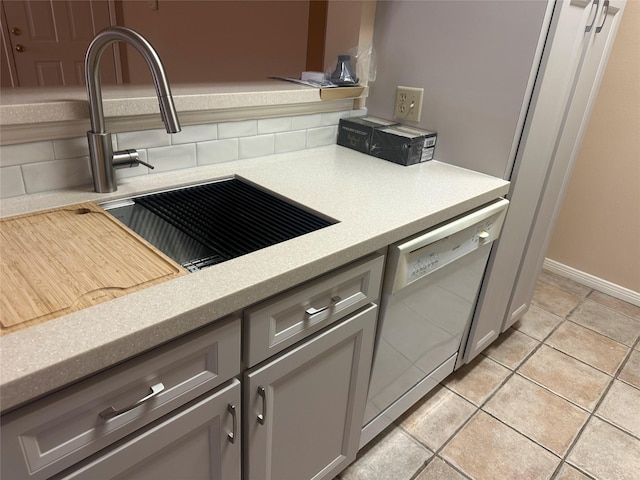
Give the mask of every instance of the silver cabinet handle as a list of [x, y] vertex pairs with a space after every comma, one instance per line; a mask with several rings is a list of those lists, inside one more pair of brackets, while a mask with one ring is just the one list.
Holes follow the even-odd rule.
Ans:
[[236, 434], [237, 430], [237, 425], [236, 408], [233, 404], [228, 404], [227, 410], [232, 416], [232, 432], [227, 435], [229, 441], [233, 444], [235, 443]]
[[599, 1], [598, 0], [594, 0], [592, 6], [592, 10], [594, 13], [593, 18], [590, 24], [586, 27], [585, 32], [590, 32], [592, 28], [595, 23], [597, 15]]
[[260, 386], [258, 388], [258, 395], [262, 397], [262, 413], [257, 415], [257, 419], [260, 424], [264, 426], [266, 414], [266, 392], [264, 387]]
[[609, 4], [609, 0], [605, 0], [603, 4], [602, 16], [603, 18], [601, 25], [596, 28], [596, 34], [601, 32], [605, 24], [608, 12]]
[[318, 309], [316, 309], [312, 307], [305, 310], [305, 313], [310, 316], [311, 316], [324, 311], [333, 307], [339, 302], [343, 299], [339, 296], [338, 295], [331, 297], [331, 302], [327, 305]]
[[149, 394], [132, 404], [117, 411], [112, 405], [98, 414], [102, 419], [107, 420], [120, 415], [129, 411], [137, 407], [151, 399], [155, 397], [165, 389], [164, 385], [161, 382], [150, 387]]

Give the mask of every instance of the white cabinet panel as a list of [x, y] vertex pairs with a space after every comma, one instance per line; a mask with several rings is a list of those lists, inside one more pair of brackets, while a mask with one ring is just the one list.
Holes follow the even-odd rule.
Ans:
[[510, 306], [502, 328], [504, 332], [525, 312], [533, 296], [536, 280], [541, 269], [573, 168], [574, 162], [581, 144], [622, 15], [625, 4], [624, 0], [601, 0], [598, 10], [590, 19], [589, 32], [583, 32], [584, 39], [581, 48], [582, 55], [580, 68], [572, 87], [571, 99], [563, 118], [562, 128], [554, 146], [555, 150], [547, 181], [541, 196], [536, 217], [530, 232], [527, 246], [516, 282]]
[[[525, 272], [522, 262], [532, 244], [532, 225], [550, 226], [552, 219], [539, 213], [543, 203], [558, 201], [557, 191], [545, 190], [553, 175], [563, 175], [568, 163], [553, 165], [558, 158], [558, 148], [570, 109], [576, 97], [576, 83], [598, 26], [602, 25], [604, 0], [573, 0], [556, 2], [551, 25], [519, 146], [509, 195], [510, 205], [501, 237], [494, 248], [481, 293], [478, 311], [474, 320], [473, 335], [468, 342], [464, 358], [465, 364], [473, 359], [526, 311], [530, 297], [525, 301], [512, 300], [521, 289], [532, 293], [537, 275], [527, 264]], [[620, 0], [608, 1], [610, 17], [624, 3]], [[608, 28], [618, 24], [613, 18], [603, 24]]]

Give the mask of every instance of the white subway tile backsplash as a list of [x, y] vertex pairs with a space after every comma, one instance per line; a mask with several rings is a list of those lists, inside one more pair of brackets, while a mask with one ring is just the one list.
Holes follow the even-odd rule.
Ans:
[[360, 109], [352, 110], [349, 112], [349, 116], [352, 117], [357, 117], [366, 116], [368, 111], [367, 112], [367, 108], [362, 108]]
[[[120, 179], [162, 171], [174, 170], [300, 150], [335, 144], [339, 119], [343, 117], [366, 115], [366, 109], [323, 113], [188, 126], [183, 127], [182, 133], [169, 135], [162, 129], [119, 133], [112, 135], [115, 151], [132, 148], [137, 150], [142, 160], [153, 164], [156, 168], [151, 170], [143, 166], [116, 170], [116, 178]], [[85, 136], [57, 140], [0, 146], [1, 185], [0, 198], [67, 188], [83, 185], [89, 188], [92, 182], [88, 158], [88, 144]]]
[[307, 130], [307, 148], [312, 148], [334, 144], [336, 143], [337, 138], [338, 126], [326, 126]]
[[239, 138], [239, 159], [243, 159], [269, 155], [274, 153], [275, 143], [275, 137], [273, 134], [263, 135], [251, 137]]
[[49, 141], [43, 142], [36, 142], [12, 145], [6, 145], [0, 146], [0, 166], [4, 167], [9, 166], [27, 164], [46, 161], [50, 161], [54, 159], [54, 154], [53, 143]]
[[166, 147], [151, 148], [147, 150], [147, 156], [148, 162], [152, 164], [155, 168], [151, 173], [174, 170], [189, 168], [197, 166], [196, 157], [196, 144], [185, 144]]
[[217, 124], [204, 124], [202, 125], [194, 125], [182, 127], [182, 131], [178, 133], [170, 135], [172, 145], [201, 142], [207, 141], [216, 140], [218, 136], [218, 131]]
[[292, 117], [277, 117], [279, 118], [259, 119], [258, 122], [258, 135], [264, 134], [281, 132], [290, 131], [292, 124]]
[[92, 179], [88, 157], [80, 157], [71, 159], [57, 160], [26, 165], [22, 166], [25, 189], [28, 194], [37, 193], [46, 191], [92, 184]]
[[350, 111], [343, 111], [339, 112], [322, 113], [322, 126], [338, 125], [340, 118], [346, 118], [350, 116]]
[[257, 120], [249, 120], [245, 121], [225, 122], [218, 124], [218, 138], [221, 139], [252, 136], [257, 135], [258, 132], [257, 127]]
[[238, 158], [238, 141], [237, 137], [232, 139], [220, 140], [209, 142], [196, 143], [197, 155], [197, 161], [198, 165], [206, 165], [230, 161], [237, 160]]
[[75, 158], [89, 155], [88, 137], [78, 137], [76, 138], [72, 138], [53, 141], [53, 146], [55, 157], [55, 159], [62, 159]]
[[169, 146], [171, 141], [171, 136], [163, 129], [117, 133], [116, 136], [118, 150], [131, 149], [139, 149]]
[[306, 130], [299, 130], [301, 131], [284, 132], [275, 134], [275, 153], [283, 153], [305, 149], [306, 145]]
[[293, 117], [292, 122], [292, 130], [301, 130], [311, 128], [320, 127], [322, 124], [322, 114], [311, 114], [307, 115], [302, 115]]
[[20, 166], [0, 167], [0, 198], [7, 198], [26, 194], [21, 168]]

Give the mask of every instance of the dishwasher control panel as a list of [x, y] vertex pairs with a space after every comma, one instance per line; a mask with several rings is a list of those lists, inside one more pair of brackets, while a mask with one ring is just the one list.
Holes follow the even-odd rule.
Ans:
[[492, 242], [499, 237], [509, 201], [501, 199], [441, 226], [390, 246], [387, 273], [393, 277], [384, 283], [393, 282], [392, 293], [477, 249], [484, 245]]
[[472, 231], [463, 231], [424, 247], [406, 256], [406, 278], [407, 284], [411, 283], [421, 277], [428, 274], [476, 249], [481, 243], [477, 235], [472, 235]]

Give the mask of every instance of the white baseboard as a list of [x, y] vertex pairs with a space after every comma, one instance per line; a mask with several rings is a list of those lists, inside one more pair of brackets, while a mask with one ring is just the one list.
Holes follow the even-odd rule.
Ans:
[[640, 307], [640, 293], [634, 291], [607, 281], [587, 273], [583, 272], [545, 257], [543, 268], [551, 272], [570, 279], [601, 292]]

